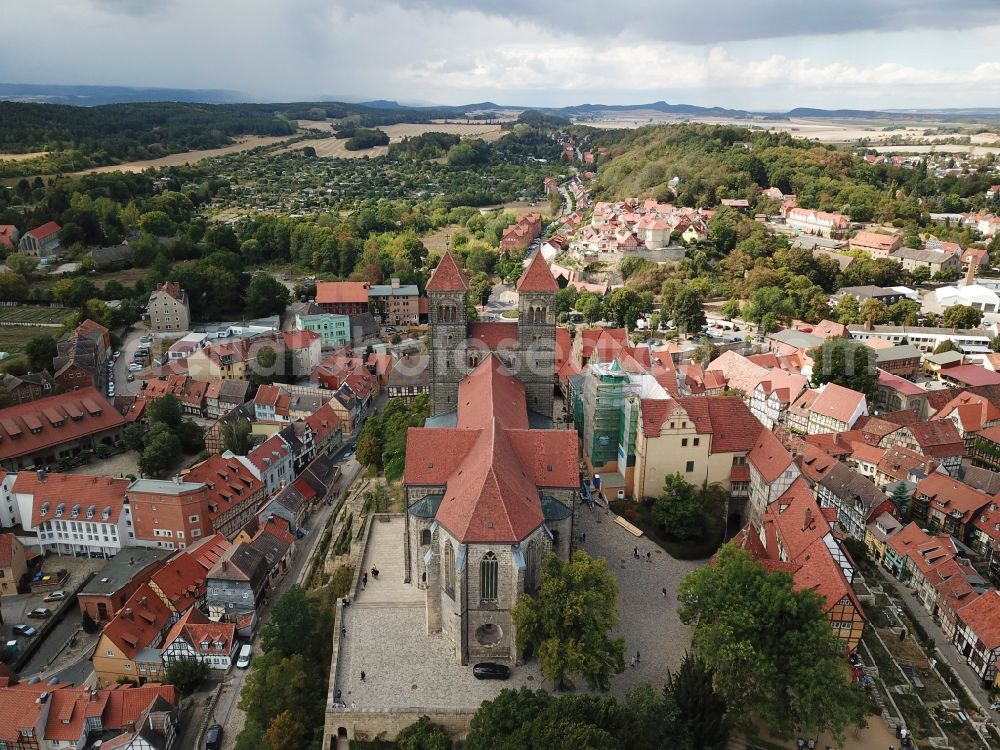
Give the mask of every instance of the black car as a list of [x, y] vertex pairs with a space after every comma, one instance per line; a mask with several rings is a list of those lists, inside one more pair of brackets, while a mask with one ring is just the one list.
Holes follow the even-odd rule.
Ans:
[[500, 664], [488, 662], [485, 662], [474, 665], [473, 670], [473, 674], [476, 679], [494, 679], [505, 680], [509, 678], [511, 674], [511, 670], [508, 666]]
[[218, 724], [213, 724], [207, 728], [205, 739], [205, 746], [206, 750], [220, 750], [222, 743], [223, 727]]

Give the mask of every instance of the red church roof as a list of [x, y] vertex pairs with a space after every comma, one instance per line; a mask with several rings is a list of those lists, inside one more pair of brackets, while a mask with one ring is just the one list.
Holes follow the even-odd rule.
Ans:
[[540, 251], [536, 252], [529, 263], [516, 285], [517, 292], [534, 292], [555, 293], [560, 290]]
[[450, 252], [446, 252], [433, 272], [424, 289], [429, 292], [468, 291], [470, 284]]

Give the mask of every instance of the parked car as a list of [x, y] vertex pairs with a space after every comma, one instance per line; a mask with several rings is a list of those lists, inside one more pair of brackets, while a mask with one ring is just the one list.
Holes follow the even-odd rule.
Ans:
[[476, 679], [494, 679], [505, 680], [509, 678], [511, 674], [510, 668], [505, 665], [489, 662], [484, 662], [474, 665], [473, 670], [473, 674]]
[[31, 610], [27, 615], [27, 617], [35, 619], [46, 619], [50, 617], [52, 613], [48, 608], [41, 607]]
[[38, 634], [38, 630], [32, 626], [25, 624], [15, 624], [12, 629], [15, 634], [27, 637], [33, 637]]
[[252, 656], [252, 647], [250, 644], [246, 644], [241, 647], [239, 652], [236, 664], [236, 667], [242, 669], [246, 669], [250, 664]]
[[218, 724], [213, 724], [207, 729], [205, 737], [205, 750], [220, 750], [222, 743], [223, 727]]
[[138, 363], [134, 362], [129, 364], [128, 368], [129, 372], [135, 373], [142, 370], [143, 366]]
[[54, 602], [61, 601], [67, 598], [67, 593], [63, 590], [57, 590], [44, 597], [44, 602]]

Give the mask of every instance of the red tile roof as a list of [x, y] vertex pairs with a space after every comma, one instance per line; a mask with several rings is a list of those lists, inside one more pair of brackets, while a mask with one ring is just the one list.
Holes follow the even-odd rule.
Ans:
[[260, 493], [264, 486], [238, 458], [225, 458], [219, 454], [213, 454], [207, 459], [192, 467], [184, 476], [185, 481], [205, 484], [208, 488], [207, 500], [218, 509], [213, 512], [208, 506], [203, 509], [205, 516], [214, 522], [216, 517], [234, 507], [248, 502], [251, 497]]
[[[236, 623], [212, 622], [196, 608], [192, 607], [173, 625], [164, 640], [161, 650], [164, 651], [179, 638], [186, 642], [193, 650], [204, 655], [218, 655], [231, 653], [236, 635]], [[222, 643], [224, 647], [220, 650], [215, 647], [215, 643]], [[201, 643], [207, 643], [207, 648], [203, 647]]]
[[425, 287], [426, 292], [469, 291], [469, 282], [450, 252], [446, 251], [432, 274]]
[[941, 371], [941, 376], [943, 379], [954, 380], [967, 386], [975, 386], [996, 385], [1000, 384], [1000, 374], [987, 369], [978, 365], [968, 364], [951, 367]]
[[150, 646], [169, 622], [170, 618], [170, 610], [148, 584], [143, 584], [133, 594], [121, 609], [105, 627], [102, 635], [111, 641], [131, 661], [143, 649]]
[[924, 455], [939, 457], [947, 457], [964, 454], [964, 443], [953, 422], [945, 420], [914, 423], [906, 427], [913, 436]]
[[767, 483], [774, 482], [792, 463], [792, 457], [771, 431], [762, 429], [759, 433], [754, 446], [748, 455], [749, 462]]
[[988, 591], [959, 610], [959, 618], [972, 630], [987, 649], [992, 650], [1000, 648], [1000, 592], [995, 589]]
[[321, 304], [351, 303], [362, 304], [367, 304], [369, 300], [368, 283], [362, 282], [340, 281], [342, 282], [317, 282], [316, 287], [316, 303]]
[[[31, 524], [35, 527], [46, 521], [56, 520], [61, 505], [62, 509], [58, 519], [66, 521], [117, 523], [130, 480], [104, 477], [48, 472], [43, 481], [36, 472], [24, 471], [18, 473], [12, 488], [14, 492], [33, 495]], [[108, 519], [103, 518], [105, 509], [109, 510]], [[78, 510], [77, 515], [73, 515], [74, 508]]]
[[817, 539], [795, 560], [799, 566], [793, 575], [793, 588], [797, 590], [813, 590], [822, 597], [825, 611], [830, 610], [846, 597], [861, 616], [866, 617], [863, 608], [840, 566], [833, 557], [823, 539]]
[[57, 233], [61, 230], [61, 226], [57, 223], [53, 221], [50, 221], [27, 232], [26, 235], [29, 235], [37, 239], [42, 240], [52, 235]]
[[523, 386], [492, 354], [459, 384], [457, 427], [453, 428], [409, 428], [404, 479], [406, 485], [445, 485], [444, 496], [436, 516], [438, 522], [461, 542], [519, 542], [540, 526], [544, 520], [538, 487], [575, 487], [578, 481], [577, 438], [570, 430], [527, 430], [527, 412]]
[[477, 349], [485, 349], [490, 351], [513, 350], [518, 349], [518, 323], [498, 322], [476, 322], [468, 325], [468, 346], [471, 351]]
[[818, 414], [829, 417], [838, 421], [851, 425], [851, 419], [865, 399], [864, 394], [841, 386], [831, 382], [826, 384], [822, 391], [812, 404], [811, 411]]
[[985, 397], [968, 391], [963, 391], [944, 406], [932, 417], [933, 421], [952, 417], [954, 412], [961, 424], [963, 431], [968, 432], [978, 432], [982, 429], [984, 424], [1000, 420], [1000, 409]]
[[313, 433], [315, 442], [320, 443], [341, 424], [342, 420], [336, 413], [329, 401], [319, 409], [305, 419]]
[[527, 292], [556, 293], [560, 289], [540, 252], [536, 252], [530, 261], [516, 284], [517, 292]]
[[321, 338], [319, 334], [310, 330], [297, 330], [284, 331], [280, 333], [287, 349], [292, 350], [308, 349], [317, 341]]
[[0, 460], [6, 460], [39, 452], [67, 442], [78, 440], [97, 433], [124, 427], [126, 421], [103, 396], [92, 387], [51, 396], [37, 401], [11, 406], [0, 410]]
[[959, 512], [963, 523], [968, 523], [976, 512], [991, 504], [992, 497], [944, 474], [932, 473], [917, 483], [915, 492], [915, 496], [921, 496], [929, 498], [932, 508], [950, 515]]

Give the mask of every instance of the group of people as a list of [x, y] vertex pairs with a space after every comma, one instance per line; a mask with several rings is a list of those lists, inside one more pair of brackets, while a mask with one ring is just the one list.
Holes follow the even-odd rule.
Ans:
[[[371, 569], [371, 576], [373, 580], [378, 580], [379, 571], [374, 564]], [[362, 578], [362, 585], [363, 589], [366, 588], [368, 580], [369, 574], [368, 572], [364, 572]]]

